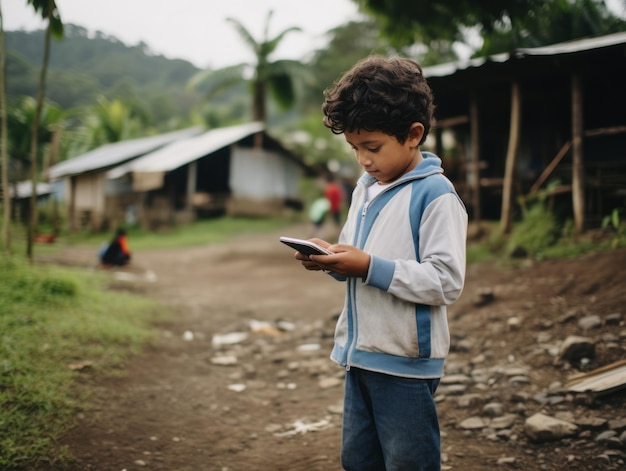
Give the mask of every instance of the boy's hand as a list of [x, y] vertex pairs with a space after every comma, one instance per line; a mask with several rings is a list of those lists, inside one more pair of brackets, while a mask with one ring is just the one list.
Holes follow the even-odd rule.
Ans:
[[[324, 270], [319, 264], [311, 260], [310, 257], [300, 252], [295, 252], [295, 258], [301, 261], [302, 265], [308, 270], [313, 270], [315, 271]], [[329, 242], [316, 238], [307, 239], [325, 248], [332, 246]]]
[[327, 242], [320, 239], [309, 239], [312, 241], [334, 252], [332, 255], [315, 255], [307, 256], [300, 253], [296, 253], [296, 259], [300, 260], [305, 268], [309, 270], [322, 270], [331, 271], [344, 276], [351, 277], [366, 277], [369, 269], [370, 257], [367, 253], [351, 245], [343, 244], [332, 245]]

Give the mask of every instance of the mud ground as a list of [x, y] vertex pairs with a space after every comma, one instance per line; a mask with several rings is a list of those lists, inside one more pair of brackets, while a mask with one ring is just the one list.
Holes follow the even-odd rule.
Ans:
[[[113, 280], [111, 295], [124, 288], [155, 298], [172, 312], [170, 323], [157, 326], [160, 338], [143, 353], [129, 361], [123, 373], [97, 382], [87, 377], [79, 382], [92, 391], [90, 404], [75, 417], [75, 425], [61, 440], [75, 457], [72, 470], [238, 471], [247, 470], [297, 471], [340, 470], [339, 455], [343, 371], [329, 360], [334, 324], [343, 302], [343, 286], [325, 274], [305, 271], [292, 257], [294, 252], [276, 241], [281, 234], [271, 233], [203, 247], [135, 252], [132, 273], [140, 277], [134, 280]], [[452, 363], [469, 365], [480, 355], [482, 368], [526, 360], [532, 370], [533, 387], [540, 392], [556, 380], [565, 384], [575, 367], [527, 358], [539, 332], [548, 332], [555, 342], [571, 334], [582, 335], [575, 320], [562, 320], [567, 311], [575, 316], [624, 314], [626, 250], [622, 249], [565, 260], [517, 263], [517, 267], [495, 263], [469, 266], [463, 297], [448, 311], [453, 342]], [[458, 407], [456, 398], [447, 396], [439, 400], [444, 469], [470, 471], [498, 469], [544, 470], [587, 470], [620, 469], [617, 461], [598, 458], [606, 448], [589, 439], [534, 444], [524, 436], [522, 417], [511, 440], [491, 440], [479, 431], [465, 431], [458, 426], [472, 412]], [[625, 390], [596, 399], [590, 406], [567, 401], [558, 408], [608, 419], [625, 416]], [[621, 347], [604, 349], [601, 344], [587, 370], [626, 357], [623, 321], [621, 326], [605, 326], [586, 334], [598, 340], [608, 333], [620, 337]], [[59, 256], [61, 263], [93, 265], [92, 254], [72, 252], [72, 261]], [[519, 415], [526, 416], [546, 408], [529, 400]], [[477, 295], [486, 289], [493, 293], [493, 302], [477, 305]], [[507, 328], [507, 318], [522, 318], [521, 329]], [[287, 235], [306, 237], [306, 229], [297, 227]], [[152, 282], [142, 278], [142, 273], [153, 273]]]

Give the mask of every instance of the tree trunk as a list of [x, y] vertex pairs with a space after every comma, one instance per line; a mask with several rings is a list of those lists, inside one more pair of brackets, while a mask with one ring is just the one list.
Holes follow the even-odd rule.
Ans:
[[7, 122], [6, 97], [5, 75], [6, 63], [6, 48], [2, 12], [0, 7], [0, 122], [0, 148], [1, 172], [2, 178], [0, 186], [2, 193], [3, 213], [2, 232], [3, 248], [8, 257], [11, 253], [10, 228], [11, 216], [11, 200], [8, 175], [8, 156], [7, 141], [8, 137]]
[[31, 167], [30, 171], [31, 181], [30, 216], [27, 228], [27, 256], [30, 262], [33, 263], [33, 245], [36, 227], [38, 222], [37, 199], [37, 165], [38, 143], [38, 132], [43, 103], [45, 92], [45, 82], [49, 57], [50, 44], [52, 24], [52, 8], [50, 8], [47, 19], [47, 26], [45, 36], [44, 54], [41, 67], [39, 81], [35, 114], [32, 125], [31, 138]]

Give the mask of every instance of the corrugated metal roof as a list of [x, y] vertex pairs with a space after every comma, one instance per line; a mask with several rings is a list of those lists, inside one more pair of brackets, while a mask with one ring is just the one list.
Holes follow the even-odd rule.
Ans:
[[479, 67], [489, 62], [503, 63], [511, 59], [512, 57], [519, 58], [526, 56], [541, 56], [566, 54], [607, 47], [622, 44], [626, 44], [626, 32], [592, 38], [575, 40], [552, 45], [533, 48], [524, 48], [516, 49], [512, 54], [504, 53], [489, 56], [454, 62], [442, 64], [424, 68], [424, 74], [427, 78], [432, 77], [445, 77], [453, 74], [458, 71]]
[[564, 54], [602, 48], [619, 44], [626, 43], [626, 32], [622, 32], [593, 38], [575, 40], [551, 45], [533, 48], [521, 48], [515, 51], [520, 55], [551, 55]]
[[79, 156], [72, 158], [50, 167], [48, 177], [53, 180], [68, 176], [110, 167], [159, 148], [170, 143], [196, 135], [202, 131], [202, 127], [194, 127], [143, 138], [132, 139], [104, 145]]
[[254, 122], [246, 124], [214, 129], [208, 131], [202, 134], [172, 143], [159, 149], [112, 169], [107, 172], [107, 178], [112, 179], [119, 178], [124, 175], [131, 172], [143, 173], [154, 172], [165, 172], [173, 170], [234, 143], [244, 138], [264, 130], [264, 123]]
[[475, 58], [461, 61], [446, 63], [428, 67], [425, 67], [423, 71], [426, 78], [435, 77], [443, 77], [451, 75], [460, 70], [465, 70], [471, 68], [476, 68], [481, 66], [488, 62], [506, 62], [511, 56], [507, 53], [502, 53], [500, 54], [484, 57]]

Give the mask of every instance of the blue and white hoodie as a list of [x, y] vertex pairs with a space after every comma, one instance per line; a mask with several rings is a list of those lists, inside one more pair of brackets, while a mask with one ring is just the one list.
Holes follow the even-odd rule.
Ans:
[[446, 306], [459, 299], [464, 283], [466, 259], [467, 213], [451, 182], [444, 176], [440, 158], [423, 151], [424, 159], [411, 171], [401, 177], [368, 202], [367, 187], [378, 181], [365, 173], [356, 185], [347, 219], [339, 238], [339, 244], [351, 244], [370, 254], [370, 266], [366, 278], [333, 276], [347, 282], [345, 305], [337, 323], [331, 359], [344, 367], [355, 367], [403, 377], [420, 378], [437, 378], [443, 375], [444, 360], [448, 353], [450, 342]]

